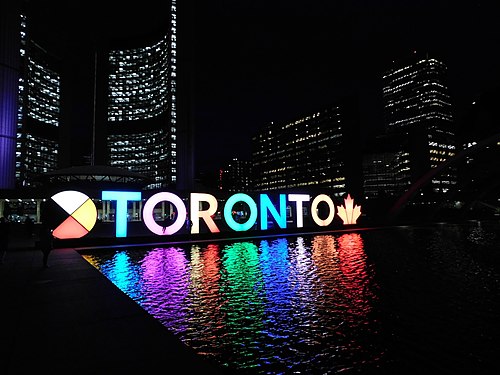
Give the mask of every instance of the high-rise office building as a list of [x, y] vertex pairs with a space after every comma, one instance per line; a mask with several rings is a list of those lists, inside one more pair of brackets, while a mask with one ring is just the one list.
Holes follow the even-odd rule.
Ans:
[[[398, 161], [399, 167], [391, 165], [397, 188], [400, 192], [405, 190], [427, 172], [454, 156], [456, 152], [455, 136], [453, 126], [452, 106], [446, 83], [446, 73], [447, 69], [444, 63], [436, 59], [427, 56], [421, 57], [415, 54], [409, 60], [400, 62], [386, 72], [383, 76], [383, 93], [386, 129], [387, 134], [399, 136], [400, 149], [398, 153], [399, 157], [394, 159]], [[451, 167], [434, 176], [426, 187], [426, 192], [444, 195], [450, 192], [456, 184], [456, 173]]]
[[[0, 6], [0, 191], [0, 212], [9, 211], [12, 220], [17, 220], [25, 213], [33, 216], [47, 192], [36, 185], [49, 189], [51, 184], [42, 184], [55, 176], [63, 176], [64, 170], [74, 174], [86, 165], [85, 173], [89, 180], [101, 181], [102, 172], [106, 171], [106, 181], [115, 180], [125, 175], [147, 176], [140, 181], [153, 181], [145, 188], [154, 189], [164, 188], [188, 191], [194, 183], [192, 93], [190, 64], [193, 60], [188, 17], [192, 17], [188, 4], [184, 4], [180, 22], [185, 25], [178, 48], [177, 1], [171, 0], [163, 22], [135, 35], [125, 35], [103, 31], [104, 25], [90, 28], [84, 33], [77, 28], [70, 28], [64, 38], [53, 40], [50, 33], [39, 34], [47, 20], [44, 13], [33, 11], [44, 4], [24, 0], [2, 2]], [[74, 181], [76, 176], [70, 173], [64, 181]], [[120, 168], [114, 176], [112, 166]], [[55, 58], [52, 50], [61, 56]]]
[[404, 160], [404, 152], [399, 150], [398, 136], [383, 134], [370, 139], [363, 152], [363, 191], [365, 199], [385, 199], [394, 196], [398, 193], [396, 185], [396, 171], [404, 170], [400, 164], [400, 160]]
[[61, 109], [61, 92], [60, 88], [61, 80], [58, 70], [60, 69], [60, 61], [34, 42], [27, 40], [25, 53], [21, 48], [21, 52], [27, 57], [21, 71], [26, 70], [19, 80], [19, 97], [16, 154], [16, 182], [23, 186], [31, 185], [41, 174], [55, 170], [58, 166], [59, 132]]
[[316, 188], [329, 191], [332, 196], [340, 197], [348, 193], [358, 195], [361, 191], [361, 159], [358, 103], [356, 97], [345, 97], [331, 106], [288, 122], [267, 124], [253, 139], [252, 164], [254, 189], [258, 191], [293, 189], [298, 190]]
[[219, 173], [218, 188], [220, 191], [232, 193], [237, 192], [251, 191], [251, 162], [246, 160], [240, 160], [237, 158], [233, 158], [224, 168], [220, 169]]
[[[187, 66], [178, 71], [177, 22], [177, 0], [170, 0], [164, 23], [138, 35], [100, 37], [94, 45], [77, 33], [69, 35], [71, 47], [58, 50], [63, 55], [58, 59], [36, 43], [37, 35], [30, 35], [31, 20], [26, 16], [33, 4], [29, 2], [12, 2], [2, 13], [2, 93], [3, 117], [0, 141], [3, 145], [1, 160], [5, 188], [14, 188], [14, 179], [17, 186], [31, 186], [40, 174], [56, 169], [85, 164], [113, 166], [150, 177], [154, 182], [148, 185], [148, 189], [171, 188], [188, 190], [193, 179], [193, 128], [189, 98], [180, 101], [179, 96], [189, 97], [189, 87], [179, 90], [178, 80], [189, 83], [190, 73]], [[181, 49], [181, 59], [189, 62], [189, 47]], [[182, 17], [191, 17], [187, 8]]]
[[16, 2], [1, 2], [0, 9], [0, 122], [0, 190], [15, 188], [15, 161], [18, 89], [20, 57], [20, 30], [19, 11], [16, 6]]
[[497, 219], [500, 213], [500, 110], [498, 106], [500, 99], [500, 85], [496, 84], [482, 91], [467, 105], [462, 108], [462, 116], [458, 118], [459, 161], [457, 168], [459, 172], [457, 200], [459, 206], [464, 206], [471, 215], [478, 217], [491, 217], [492, 213]]
[[176, 89], [175, 64], [170, 63], [171, 57], [175, 62], [175, 49], [169, 49], [168, 35], [150, 46], [127, 50], [116, 50], [110, 51], [106, 62], [109, 68], [107, 97], [106, 146], [109, 165], [134, 171], [152, 177], [155, 182], [149, 187], [156, 188], [175, 186], [177, 175], [177, 142]]
[[96, 53], [96, 118], [94, 126], [92, 160], [98, 164], [106, 164], [136, 172], [148, 176], [154, 180], [148, 189], [173, 188], [177, 186], [179, 171], [178, 160], [179, 144], [177, 56], [177, 15], [176, 0], [172, 0], [164, 33], [151, 35], [140, 39], [113, 41], [108, 49]]
[[0, 138], [2, 145], [0, 158], [2, 165], [1, 188], [8, 189], [33, 185], [37, 177], [44, 173], [55, 170], [58, 164], [59, 134], [61, 111], [61, 90], [60, 61], [35, 42], [30, 35], [29, 14], [18, 2], [6, 2], [14, 3], [2, 10], [1, 56], [3, 60], [0, 68], [2, 72], [2, 121]]

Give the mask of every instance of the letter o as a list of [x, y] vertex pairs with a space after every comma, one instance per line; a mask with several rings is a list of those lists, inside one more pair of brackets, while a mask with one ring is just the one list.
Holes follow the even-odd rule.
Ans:
[[[187, 213], [186, 208], [181, 198], [172, 193], [165, 192], [161, 192], [153, 195], [147, 200], [143, 208], [143, 221], [147, 228], [152, 232], [158, 235], [170, 235], [176, 233], [184, 224]], [[177, 213], [176, 220], [170, 226], [166, 227], [164, 232], [162, 226], [158, 225], [154, 219], [154, 209], [156, 205], [163, 201], [169, 201], [176, 207]]]
[[[224, 217], [226, 222], [229, 227], [235, 231], [245, 231], [251, 228], [255, 223], [257, 219], [258, 213], [257, 215], [258, 210], [255, 202], [249, 195], [242, 193], [238, 193], [231, 196], [226, 202], [224, 209]], [[235, 203], [240, 201], [245, 203], [249, 206], [250, 210], [250, 216], [245, 223], [237, 223], [233, 218], [231, 214], [233, 207]]]
[[[329, 196], [324, 194], [321, 194], [314, 198], [311, 204], [311, 216], [315, 223], [319, 226], [328, 226], [332, 221], [334, 217], [335, 213], [335, 207], [333, 202]], [[330, 212], [327, 218], [323, 220], [318, 215], [316, 211], [318, 204], [322, 201], [326, 202], [329, 206]]]

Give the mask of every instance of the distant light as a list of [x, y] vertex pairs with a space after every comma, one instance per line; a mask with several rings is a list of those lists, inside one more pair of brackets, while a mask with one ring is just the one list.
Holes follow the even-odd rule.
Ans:
[[474, 101], [473, 100], [472, 105], [475, 105], [477, 103]]

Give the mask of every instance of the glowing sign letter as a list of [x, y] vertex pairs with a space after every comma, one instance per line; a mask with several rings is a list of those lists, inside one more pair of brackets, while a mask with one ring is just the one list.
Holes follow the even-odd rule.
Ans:
[[280, 213], [278, 213], [276, 209], [267, 194], [260, 194], [260, 204], [261, 226], [261, 230], [264, 230], [268, 229], [267, 212], [268, 211], [276, 221], [276, 222], [280, 228], [286, 228], [286, 198], [285, 194], [280, 194], [279, 199], [280, 203], [279, 204]]
[[[324, 194], [320, 194], [314, 198], [311, 204], [311, 215], [315, 223], [319, 226], [325, 226], [329, 225], [332, 221], [334, 217], [335, 213], [335, 207], [333, 202], [330, 197]], [[318, 204], [323, 201], [327, 203], [330, 212], [327, 218], [323, 220], [319, 218], [318, 214], [317, 209]]]
[[[191, 232], [193, 234], [199, 234], [199, 218], [203, 218], [211, 233], [216, 233], [220, 232], [220, 231], [213, 220], [212, 215], [216, 212], [218, 204], [216, 199], [213, 195], [204, 193], [191, 193], [190, 198], [190, 214], [192, 223]], [[200, 210], [202, 200], [208, 202], [209, 206], [208, 210]]]
[[[155, 194], [148, 199], [145, 204], [143, 210], [143, 221], [147, 228], [152, 232], [158, 235], [170, 235], [176, 233], [184, 224], [187, 212], [184, 204], [181, 198], [172, 193], [165, 192], [161, 192]], [[156, 205], [163, 201], [169, 201], [175, 206], [177, 213], [176, 219], [173, 224], [164, 228], [156, 223], [154, 219], [154, 209]]]
[[[251, 197], [246, 194], [242, 193], [238, 193], [231, 196], [227, 201], [224, 208], [224, 217], [226, 222], [230, 228], [236, 231], [245, 231], [251, 228], [255, 223], [257, 219], [258, 211], [257, 206], [255, 202]], [[244, 202], [249, 206], [250, 210], [250, 215], [248, 219], [245, 223], [239, 223], [234, 220], [232, 216], [232, 208], [236, 202]]]
[[102, 191], [102, 200], [116, 201], [115, 219], [116, 225], [116, 237], [127, 237], [127, 205], [128, 201], [141, 201], [141, 192], [134, 192], [112, 191]]
[[350, 196], [350, 194], [348, 194], [347, 198], [344, 198], [345, 206], [339, 206], [338, 216], [343, 220], [343, 225], [350, 224], [356, 224], [356, 221], [361, 214], [361, 206], [356, 205], [354, 208], [353, 205], [354, 200]]
[[297, 228], [302, 228], [303, 226], [303, 209], [302, 202], [305, 202], [310, 200], [310, 196], [307, 194], [289, 194], [287, 199], [291, 202], [296, 202], [297, 220]]

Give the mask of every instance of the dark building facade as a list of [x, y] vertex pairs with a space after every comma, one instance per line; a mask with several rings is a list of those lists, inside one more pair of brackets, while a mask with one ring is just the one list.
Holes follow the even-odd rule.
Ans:
[[2, 121], [0, 138], [1, 142], [2, 183], [0, 188], [7, 189], [32, 186], [41, 174], [55, 170], [58, 166], [58, 154], [60, 146], [61, 104], [61, 61], [36, 43], [30, 34], [29, 20], [29, 9], [16, 2], [6, 2], [10, 4], [2, 13], [2, 43], [1, 48], [3, 61], [1, 65], [2, 73]]
[[19, 90], [19, 95], [16, 155], [16, 180], [18, 185], [23, 186], [33, 185], [39, 176], [58, 168], [58, 157], [60, 145], [61, 105], [61, 87], [60, 60], [53, 56], [33, 41], [27, 40], [26, 58], [22, 66]]
[[500, 216], [500, 111], [498, 105], [500, 98], [500, 85], [481, 92], [467, 107], [463, 108], [463, 113], [458, 120], [459, 130], [458, 135], [459, 151], [457, 163], [457, 168], [459, 173], [458, 186], [456, 200], [463, 208], [473, 216], [480, 217], [491, 217], [492, 213], [496, 217]]
[[233, 158], [225, 167], [220, 169], [219, 174], [218, 187], [219, 191], [230, 193], [250, 191], [252, 188], [252, 165], [251, 161], [244, 160], [240, 160], [237, 158]]
[[395, 196], [398, 192], [396, 181], [398, 180], [397, 172], [407, 170], [401, 165], [406, 160], [404, 152], [400, 150], [399, 144], [396, 136], [383, 134], [370, 139], [363, 153], [363, 190], [365, 199], [384, 199], [388, 197]]
[[309, 190], [315, 188], [329, 191], [332, 196], [341, 197], [348, 193], [352, 195], [361, 195], [361, 158], [358, 102], [357, 97], [353, 96], [340, 99], [330, 106], [288, 122], [279, 123], [272, 123], [262, 128], [257, 135], [253, 137], [252, 165], [254, 190], [258, 191], [277, 190]]
[[17, 107], [19, 79], [20, 73], [19, 69], [20, 65], [20, 24], [19, 17], [20, 13], [16, 2], [1, 2], [0, 9], [0, 117], [0, 190], [7, 189], [13, 189], [15, 186], [15, 163], [17, 120]]
[[[397, 145], [397, 149], [378, 149], [377, 154], [391, 152], [386, 169], [378, 172], [393, 179], [394, 187], [388, 187], [388, 180], [384, 177], [382, 186], [377, 187], [372, 175], [369, 192], [372, 196], [376, 196], [379, 189], [400, 195], [430, 170], [435, 168], [456, 154], [456, 142], [451, 100], [446, 83], [446, 65], [439, 60], [425, 56], [419, 56], [415, 54], [411, 58], [397, 63], [383, 75], [382, 80], [387, 144]], [[420, 193], [420, 201], [426, 203], [441, 200], [452, 192], [456, 185], [456, 169], [448, 168], [433, 177]], [[366, 155], [364, 170], [370, 170], [370, 159], [379, 158], [374, 155]]]
[[191, 119], [189, 115], [189, 106], [179, 102], [179, 95], [188, 95], [187, 91], [179, 90], [177, 34], [177, 9], [176, 0], [171, 0], [170, 5], [170, 12], [165, 22], [158, 31], [145, 36], [111, 41], [96, 53], [96, 81], [95, 118], [92, 144], [91, 159], [96, 163], [125, 169], [148, 176], [153, 180], [148, 189], [170, 188], [189, 189], [193, 176], [192, 145], [193, 133]]
[[[45, 21], [43, 13], [32, 11], [43, 4], [27, 1], [9, 1], [1, 3], [0, 44], [0, 96], [2, 109], [0, 115], [0, 217], [5, 210], [12, 221], [22, 221], [27, 214], [38, 221], [40, 204], [47, 196], [46, 175], [72, 167], [89, 166], [100, 170], [104, 167], [116, 168], [143, 176], [147, 184], [141, 188], [152, 193], [154, 189], [190, 190], [194, 184], [192, 93], [192, 55], [190, 43], [189, 17], [193, 17], [188, 5], [182, 5], [182, 15], [178, 18], [177, 0], [168, 3], [165, 21], [137, 35], [128, 35], [118, 38], [111, 33], [90, 35], [74, 29], [59, 40], [52, 41], [45, 33], [41, 43], [36, 31], [42, 29]], [[178, 23], [184, 25], [180, 34]], [[100, 32], [98, 26], [91, 31]]]
[[[106, 72], [97, 76], [104, 81], [98, 83], [97, 106], [104, 106], [95, 112], [100, 117], [96, 121], [98, 139], [94, 139], [95, 144], [106, 151], [103, 159], [100, 163], [129, 170], [149, 176], [155, 181], [148, 188], [175, 187], [177, 179], [177, 136], [176, 63], [175, 34], [167, 34], [156, 42], [136, 48], [110, 50], [99, 55], [97, 69]], [[106, 145], [102, 145], [105, 139]]]
[[[171, 0], [163, 23], [147, 33], [121, 38], [103, 36], [93, 41], [79, 34], [67, 36], [69, 43], [61, 50], [61, 59], [54, 56], [36, 42], [37, 36], [31, 34], [29, 13], [32, 9], [30, 2], [3, 2], [2, 7], [1, 63], [2, 107], [2, 121], [0, 130], [2, 177], [0, 188], [7, 189], [22, 186], [32, 186], [41, 174], [60, 168], [87, 164], [117, 167], [148, 176], [153, 180], [146, 189], [168, 188], [188, 190], [192, 185], [194, 172], [193, 151], [193, 129], [190, 99], [190, 48], [177, 48], [177, 0]], [[178, 50], [185, 65], [178, 71]], [[186, 7], [181, 20], [191, 17]], [[186, 87], [180, 90], [178, 80], [186, 83]], [[189, 36], [183, 36], [183, 43], [189, 44]], [[178, 100], [181, 95], [187, 100]]]

